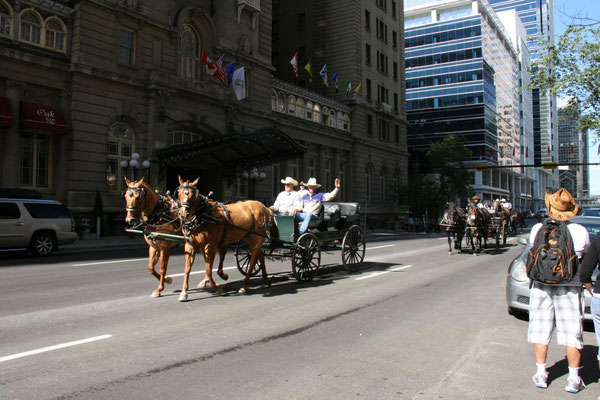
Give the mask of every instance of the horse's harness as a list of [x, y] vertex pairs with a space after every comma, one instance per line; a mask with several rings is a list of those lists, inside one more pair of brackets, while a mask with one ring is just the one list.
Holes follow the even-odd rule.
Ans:
[[[140, 223], [132, 227], [132, 229], [136, 229], [140, 227], [155, 227], [161, 224], [161, 222], [171, 224], [177, 220], [177, 218], [170, 218], [171, 207], [170, 206], [162, 195], [158, 195], [159, 199], [153, 211], [147, 215], [146, 222], [142, 218]], [[139, 193], [138, 200], [140, 198], [139, 205], [126, 205], [126, 210], [130, 212], [142, 212], [146, 207], [146, 189], [143, 187], [128, 186], [127, 190], [125, 191], [126, 195], [133, 199], [135, 191]]]
[[[266, 235], [231, 223], [230, 214], [225, 203], [218, 202], [210, 203], [206, 197], [200, 194], [196, 186], [190, 185], [187, 180], [186, 183], [181, 185], [176, 189], [176, 193], [179, 194], [179, 190], [183, 188], [185, 196], [188, 196], [188, 201], [180, 202], [179, 205], [185, 208], [189, 208], [189, 212], [192, 216], [189, 221], [180, 220], [185, 239], [189, 241], [192, 233], [204, 224], [207, 223], [215, 224], [220, 223], [224, 225], [224, 229], [218, 244], [218, 248], [222, 248], [230, 227], [244, 231], [248, 233], [260, 236], [264, 238], [269, 238], [269, 229], [273, 221], [267, 221], [266, 216], [262, 226], [267, 233]], [[212, 215], [212, 211], [219, 206], [225, 217], [225, 221], [220, 220]], [[189, 201], [190, 189], [194, 193]], [[200, 201], [193, 201], [197, 198]], [[264, 204], [262, 208], [266, 209]]]

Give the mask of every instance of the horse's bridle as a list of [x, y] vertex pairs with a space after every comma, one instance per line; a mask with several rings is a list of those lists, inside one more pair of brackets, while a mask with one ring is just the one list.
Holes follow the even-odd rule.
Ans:
[[[199, 191], [198, 191], [197, 187], [189, 184], [189, 181], [186, 181], [186, 183], [181, 185], [180, 186], [176, 188], [177, 198], [179, 195], [179, 191], [180, 189], [184, 189], [184, 194], [188, 197], [188, 201], [183, 202], [179, 202], [178, 198], [177, 201], [180, 207], [189, 208], [191, 209], [193, 205], [193, 201], [194, 201]], [[192, 201], [189, 201], [190, 198], [189, 195], [190, 188], [193, 192], [192, 198], [191, 196]]]
[[142, 203], [145, 203], [146, 199], [146, 191], [144, 187], [138, 187], [128, 186], [128, 187], [124, 194], [125, 196], [125, 194], [131, 198], [135, 197], [134, 196], [134, 192], [136, 192], [140, 193], [139, 197], [137, 198], [141, 201], [139, 205], [130, 206], [132, 205], [126, 205], [126, 210], [131, 212], [136, 211], [141, 211], [142, 209]]

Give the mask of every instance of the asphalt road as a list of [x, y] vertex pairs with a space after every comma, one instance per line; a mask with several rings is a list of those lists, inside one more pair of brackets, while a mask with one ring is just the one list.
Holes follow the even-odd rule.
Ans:
[[[387, 399], [556, 399], [571, 396], [564, 392], [567, 370], [563, 350], [554, 344], [549, 350], [550, 386], [546, 391], [534, 388], [531, 377], [535, 370], [531, 346], [526, 341], [527, 321], [507, 315], [504, 291], [507, 265], [523, 249], [512, 237], [505, 248], [478, 255], [448, 255], [446, 241], [437, 237], [416, 236], [400, 238], [384, 237], [368, 243], [366, 261], [360, 273], [348, 275], [339, 264], [340, 253], [323, 254], [321, 274], [312, 282], [299, 284], [290, 276], [290, 262], [268, 261], [267, 268], [274, 277], [273, 286], [265, 287], [261, 278], [254, 278], [248, 295], [236, 295], [242, 278], [233, 265], [233, 257], [227, 256], [225, 265], [230, 276], [223, 297], [204, 290], [190, 290], [188, 303], [177, 302], [184, 260], [180, 250], [171, 258], [169, 272], [175, 275], [161, 298], [149, 298], [157, 282], [146, 272], [145, 250], [65, 252], [44, 260], [27, 257], [0, 257], [0, 398], [5, 399]], [[583, 377], [589, 388], [572, 397], [596, 400], [600, 394], [597, 347], [592, 328], [586, 327]], [[203, 278], [203, 265], [197, 260], [192, 288]]]

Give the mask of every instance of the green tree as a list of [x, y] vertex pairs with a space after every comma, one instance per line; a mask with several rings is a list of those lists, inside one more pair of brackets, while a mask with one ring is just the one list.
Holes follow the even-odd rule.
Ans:
[[398, 198], [400, 202], [408, 207], [410, 211], [416, 215], [422, 215], [425, 210], [437, 210], [448, 201], [453, 201], [457, 198], [463, 198], [473, 195], [470, 186], [470, 172], [464, 168], [464, 162], [472, 158], [472, 152], [464, 146], [464, 139], [457, 135], [450, 135], [441, 141], [432, 143], [426, 157], [426, 162], [420, 170], [409, 175], [409, 180], [405, 185], [401, 185], [398, 190]]
[[471, 174], [465, 167], [464, 162], [472, 157], [472, 151], [464, 146], [464, 140], [461, 136], [455, 135], [450, 135], [441, 141], [431, 144], [427, 157], [431, 171], [439, 175], [438, 200], [443, 204], [448, 201], [452, 201], [458, 198], [469, 197], [472, 193], [470, 186], [470, 178]]
[[527, 85], [527, 89], [540, 88], [560, 97], [568, 99], [567, 111], [568, 115], [578, 118], [579, 129], [596, 129], [600, 127], [600, 22], [596, 21], [588, 24], [571, 24], [558, 39], [556, 44], [547, 41], [541, 58], [531, 64], [529, 69], [532, 74], [531, 84]]

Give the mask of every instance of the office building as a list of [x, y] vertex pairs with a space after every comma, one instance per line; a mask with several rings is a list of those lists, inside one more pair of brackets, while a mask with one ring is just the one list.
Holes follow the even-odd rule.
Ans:
[[580, 199], [589, 196], [589, 166], [585, 165], [573, 165], [588, 163], [588, 132], [578, 129], [576, 116], [560, 108], [558, 111], [559, 159], [560, 168], [559, 166], [560, 186], [569, 190], [576, 198]]

